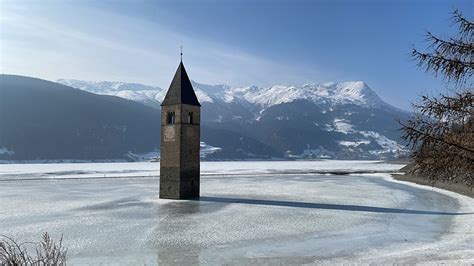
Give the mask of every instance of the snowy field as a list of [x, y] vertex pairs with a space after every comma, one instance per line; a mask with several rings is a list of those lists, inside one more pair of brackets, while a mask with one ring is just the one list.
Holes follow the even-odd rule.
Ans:
[[47, 231], [56, 237], [63, 234], [70, 264], [237, 264], [366, 263], [422, 263], [427, 262], [474, 263], [474, 199], [454, 193], [392, 180], [388, 173], [396, 171], [403, 166], [373, 161], [328, 161], [256, 162], [202, 162], [201, 197], [200, 201], [175, 201], [158, 199], [159, 163], [57, 164], [22, 164], [0, 165], [0, 233], [27, 241], [39, 239], [41, 232]]

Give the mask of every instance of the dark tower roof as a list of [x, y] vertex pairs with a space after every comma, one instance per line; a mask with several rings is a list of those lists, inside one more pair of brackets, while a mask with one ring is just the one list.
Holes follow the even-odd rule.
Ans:
[[176, 72], [165, 97], [161, 105], [184, 104], [199, 106], [201, 106], [197, 98], [193, 88], [182, 61], [181, 61]]

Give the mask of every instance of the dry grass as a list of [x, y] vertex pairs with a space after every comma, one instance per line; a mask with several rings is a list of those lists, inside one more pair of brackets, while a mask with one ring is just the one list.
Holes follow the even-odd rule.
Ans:
[[47, 232], [43, 233], [43, 234], [40, 242], [24, 242], [20, 243], [8, 236], [0, 235], [0, 265], [66, 265], [66, 255], [67, 251], [62, 244], [62, 236], [57, 242], [53, 240]]

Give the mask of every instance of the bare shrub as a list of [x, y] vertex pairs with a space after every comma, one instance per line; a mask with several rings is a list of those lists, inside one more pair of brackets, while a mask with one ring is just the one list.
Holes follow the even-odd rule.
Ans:
[[41, 241], [36, 243], [32, 242], [24, 242], [20, 243], [8, 236], [0, 235], [0, 265], [66, 265], [66, 257], [67, 249], [64, 248], [62, 244], [62, 235], [58, 242], [55, 242], [46, 231], [42, 236]]

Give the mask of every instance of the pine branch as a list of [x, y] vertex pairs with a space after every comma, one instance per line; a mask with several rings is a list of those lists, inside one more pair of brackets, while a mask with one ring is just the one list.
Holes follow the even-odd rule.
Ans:
[[426, 41], [431, 43], [430, 47], [434, 48], [435, 52], [443, 56], [456, 57], [465, 62], [473, 62], [474, 44], [473, 39], [464, 41], [463, 40], [450, 38], [449, 40], [445, 40], [438, 37], [434, 35], [428, 31], [426, 35]]
[[438, 120], [447, 120], [453, 123], [464, 123], [468, 121], [465, 119], [474, 116], [474, 94], [467, 90], [463, 92], [457, 93], [453, 96], [441, 95], [440, 99], [435, 97], [432, 98], [424, 95], [420, 96], [422, 97], [421, 103], [417, 104], [413, 104], [414, 109], [419, 111], [423, 115], [432, 116]]
[[459, 32], [463, 37], [466, 36], [471, 39], [474, 33], [474, 22], [472, 22], [467, 19], [462, 15], [460, 11], [456, 9], [453, 13], [452, 19], [454, 23], [459, 25]]
[[[426, 156], [426, 154], [422, 154], [422, 152], [414, 152], [419, 154], [421, 156], [416, 156], [416, 158], [414, 159], [423, 160], [437, 158], [437, 160], [434, 160], [433, 165], [443, 168], [446, 166], [440, 165], [440, 160], [454, 160], [463, 159], [472, 162], [474, 162], [473, 156], [466, 156], [458, 151], [453, 151], [447, 147], [445, 148], [440, 148], [438, 147], [434, 153], [429, 156]], [[442, 154], [439, 152], [442, 151]]]
[[423, 67], [429, 72], [431, 72], [436, 76], [443, 74], [448, 80], [452, 80], [456, 82], [462, 82], [471, 78], [474, 73], [474, 61], [465, 62], [458, 58], [454, 57], [447, 57], [437, 53], [432, 54], [428, 53], [424, 53], [417, 50], [418, 49], [413, 48], [412, 53], [413, 58], [418, 61], [418, 66]]
[[[469, 147], [465, 147], [461, 145], [447, 140], [438, 136], [430, 134], [428, 134], [425, 132], [414, 127], [415, 126], [410, 126], [403, 123], [401, 123], [402, 127], [405, 132], [411, 132], [415, 134], [413, 135], [420, 136], [422, 140], [429, 140], [446, 144], [447, 145], [452, 146], [465, 151], [472, 153], [474, 153], [474, 149], [473, 149]], [[410, 141], [410, 136], [407, 140], [411, 142], [413, 142], [414, 141]]]

